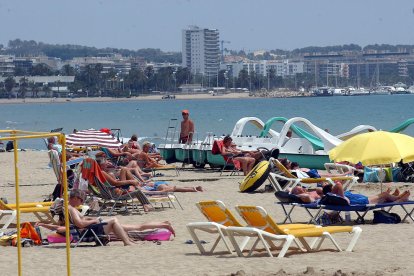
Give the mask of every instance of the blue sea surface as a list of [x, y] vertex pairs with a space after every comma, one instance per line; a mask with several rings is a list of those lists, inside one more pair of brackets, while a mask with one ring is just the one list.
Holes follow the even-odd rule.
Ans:
[[[281, 116], [289, 118], [296, 117], [304, 117], [323, 129], [328, 129], [333, 134], [339, 134], [348, 131], [359, 124], [371, 125], [379, 129], [388, 130], [395, 127], [407, 119], [414, 117], [413, 107], [414, 95], [379, 95], [377, 96], [330, 97], [284, 98], [215, 99], [207, 100], [190, 100], [140, 101], [132, 100], [128, 102], [92, 102], [84, 103], [70, 102], [62, 103], [6, 104], [0, 105], [0, 129], [13, 129], [35, 131], [49, 131], [53, 129], [62, 127], [65, 133], [70, 133], [75, 129], [79, 130], [91, 128], [120, 128], [124, 137], [128, 137], [135, 133], [141, 138], [159, 142], [165, 138], [167, 129], [170, 119], [176, 118], [178, 123], [178, 131], [182, 109], [188, 109], [196, 127], [196, 135], [199, 140], [203, 140], [208, 131], [218, 135], [231, 133], [235, 124], [240, 118], [251, 116], [260, 118], [264, 122], [273, 117]], [[21, 141], [19, 147], [24, 148], [45, 149], [44, 143], [39, 139]], [[243, 134], [258, 135], [261, 131], [249, 125], [245, 130]], [[414, 136], [414, 127], [409, 127], [403, 133]], [[280, 131], [282, 124], [275, 123], [273, 129]]]

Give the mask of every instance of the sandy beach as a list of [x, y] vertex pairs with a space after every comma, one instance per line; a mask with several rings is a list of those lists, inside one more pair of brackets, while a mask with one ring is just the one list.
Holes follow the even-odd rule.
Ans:
[[[185, 210], [168, 208], [139, 215], [117, 216], [122, 223], [138, 223], [146, 221], [160, 221], [169, 220], [176, 230], [177, 236], [173, 241], [163, 242], [159, 245], [152, 242], [139, 242], [136, 246], [125, 247], [119, 242], [112, 242], [106, 247], [81, 246], [75, 249], [71, 249], [72, 275], [102, 274], [107, 275], [229, 275], [233, 274], [242, 275], [412, 275], [414, 268], [414, 257], [413, 242], [414, 234], [412, 221], [396, 225], [382, 224], [373, 226], [370, 222], [359, 226], [364, 230], [353, 252], [333, 252], [333, 246], [328, 242], [324, 243], [324, 250], [313, 253], [298, 253], [291, 250], [284, 259], [268, 258], [264, 252], [259, 252], [250, 258], [242, 258], [228, 254], [218, 254], [210, 256], [201, 256], [195, 245], [184, 243], [191, 238], [185, 226], [188, 222], [206, 221], [193, 203], [201, 200], [220, 199], [233, 211], [236, 204], [262, 205], [279, 223], [282, 219], [282, 209], [275, 204], [276, 199], [272, 193], [241, 194], [238, 190], [238, 184], [243, 176], [220, 176], [219, 172], [211, 170], [195, 170], [190, 168], [183, 170], [178, 177], [168, 171], [162, 179], [179, 186], [203, 186], [206, 191], [195, 193], [176, 193]], [[52, 170], [48, 166], [48, 157], [46, 152], [27, 151], [19, 153], [20, 201], [41, 201], [53, 190], [56, 180]], [[23, 275], [66, 275], [66, 258], [64, 245], [50, 245], [22, 249], [23, 263]], [[0, 181], [0, 196], [8, 199], [9, 203], [15, 203], [13, 153], [0, 153], [1, 176]], [[0, 259], [1, 275], [17, 275], [17, 249], [13, 247], [0, 247]], [[379, 184], [357, 184], [354, 190], [371, 196], [381, 190]], [[297, 210], [294, 216], [295, 222], [306, 222], [308, 217], [304, 210]], [[348, 234], [340, 234], [334, 236], [343, 248], [349, 240]], [[211, 246], [214, 240], [212, 235], [202, 235], [202, 239], [208, 242], [207, 246]], [[412, 186], [401, 183], [391, 184], [408, 190], [414, 193]], [[37, 221], [33, 215], [22, 214], [22, 221]], [[395, 207], [393, 211], [403, 215], [402, 211]], [[372, 220], [372, 212], [366, 218]], [[224, 251], [224, 246], [219, 249]]]
[[[197, 100], [206, 100], [229, 99], [247, 99], [252, 98], [249, 93], [243, 92], [245, 93], [229, 93], [214, 95], [206, 93], [192, 94], [175, 94], [175, 99], [162, 99], [162, 95], [159, 94], [155, 95], [146, 95], [137, 97], [123, 98], [105, 97], [101, 97], [67, 98], [25, 98], [0, 99], [0, 104], [13, 104], [36, 103], [57, 103], [80, 102], [111, 102], [140, 101], [146, 101], [161, 100], [165, 101], [182, 100], [196, 99]], [[284, 98], [289, 97], [305, 96], [309, 96], [308, 94], [302, 95], [303, 93], [296, 92], [292, 91], [272, 91], [266, 94], [257, 94], [257, 97], [280, 97]]]

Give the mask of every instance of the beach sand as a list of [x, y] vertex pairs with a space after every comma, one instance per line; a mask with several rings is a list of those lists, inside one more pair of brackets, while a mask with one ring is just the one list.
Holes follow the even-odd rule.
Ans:
[[[162, 178], [175, 185], [184, 186], [195, 186], [202, 185], [206, 191], [202, 193], [176, 193], [185, 210], [169, 208], [140, 215], [117, 216], [122, 223], [137, 223], [154, 220], [161, 221], [170, 220], [176, 230], [177, 236], [173, 241], [163, 242], [159, 245], [152, 242], [139, 242], [136, 246], [125, 247], [119, 242], [112, 242], [106, 247], [81, 246], [71, 250], [72, 275], [204, 275], [229, 275], [233, 273], [239, 275], [412, 275], [414, 270], [413, 229], [413, 222], [391, 225], [386, 224], [374, 225], [369, 223], [359, 226], [364, 230], [353, 252], [334, 252], [333, 247], [329, 242], [325, 242], [323, 251], [312, 253], [298, 253], [290, 250], [284, 259], [268, 258], [262, 251], [249, 258], [240, 258], [235, 255], [219, 254], [208, 256], [201, 256], [195, 244], [184, 244], [191, 238], [185, 227], [186, 223], [206, 220], [193, 203], [201, 200], [220, 199], [233, 211], [236, 204], [262, 205], [279, 223], [282, 218], [282, 209], [274, 204], [276, 200], [273, 193], [242, 194], [238, 192], [238, 184], [243, 176], [220, 176], [220, 172], [209, 170], [187, 170], [181, 172], [179, 178], [168, 172]], [[52, 170], [48, 168], [47, 152], [26, 151], [19, 154], [20, 201], [40, 201], [53, 190], [56, 180]], [[64, 244], [40, 247], [22, 248], [23, 275], [66, 275], [66, 257]], [[0, 153], [1, 176], [0, 181], [0, 196], [8, 199], [10, 203], [15, 203], [13, 153]], [[0, 259], [1, 275], [17, 275], [17, 249], [13, 247], [0, 247]], [[379, 184], [357, 184], [354, 190], [371, 195], [380, 191]], [[303, 210], [297, 210], [294, 214], [295, 222], [306, 222], [308, 217]], [[334, 236], [343, 248], [349, 240], [348, 234], [338, 234]], [[207, 246], [211, 246], [214, 241], [213, 236], [201, 234], [201, 238], [208, 242]], [[33, 215], [22, 214], [22, 221], [37, 221]], [[411, 190], [414, 194], [412, 186], [401, 183], [392, 185]], [[401, 210], [396, 209], [392, 211], [402, 214]], [[366, 218], [372, 220], [372, 212]], [[220, 251], [225, 249], [221, 244]]]
[[[166, 101], [173, 101], [173, 99], [162, 99], [162, 95], [143, 95], [145, 96], [133, 97], [129, 98], [99, 97], [68, 98], [25, 98], [0, 99], [0, 104], [13, 104], [36, 103], [56, 103], [79, 102], [112, 102], [119, 101], [119, 102], [132, 101], [161, 100]], [[231, 99], [250, 98], [249, 93], [230, 93], [214, 96], [210, 94], [206, 93], [194, 94], [183, 94], [176, 94], [175, 100], [202, 99]]]
[[[107, 97], [96, 97], [70, 98], [29, 98], [21, 99], [23, 98], [0, 99], [0, 104], [14, 104], [37, 103], [57, 103], [80, 102], [120, 102], [158, 100], [166, 101], [195, 99], [196, 100], [207, 100], [230, 99], [244, 99], [255, 98], [244, 92], [227, 93], [216, 95], [205, 93], [189, 94], [183, 93], [175, 94], [175, 99], [162, 99], [162, 95], [142, 95], [144, 96], [126, 98], [126, 97], [121, 98]], [[304, 96], [310, 96], [310, 94], [301, 92], [291, 91], [271, 91], [268, 93], [257, 93], [255, 97], [276, 97], [280, 98]]]

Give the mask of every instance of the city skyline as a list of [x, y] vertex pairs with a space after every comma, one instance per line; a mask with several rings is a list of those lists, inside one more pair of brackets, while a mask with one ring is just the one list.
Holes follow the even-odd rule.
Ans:
[[87, 1], [74, 0], [69, 2], [56, 2], [51, 0], [39, 1], [13, 1], [7, 0], [0, 3], [0, 24], [8, 28], [3, 28], [0, 43], [6, 45], [8, 41], [13, 39], [32, 40], [55, 44], [75, 44], [102, 48], [109, 47], [131, 49], [158, 48], [164, 51], [181, 51], [181, 31], [191, 25], [196, 25], [201, 28], [218, 29], [220, 33], [220, 40], [231, 41], [224, 46], [229, 49], [247, 51], [281, 49], [291, 50], [309, 46], [328, 46], [354, 43], [363, 47], [369, 44], [414, 44], [414, 34], [410, 31], [414, 25], [414, 4], [406, 0], [398, 1], [398, 5], [387, 0], [373, 1], [359, 1], [355, 0], [336, 2], [326, 0], [308, 1], [300, 0], [287, 2], [266, 0], [250, 1], [238, 1], [232, 0], [224, 1], [174, 0], [139, 1], [127, 0], [122, 2], [101, 0]]

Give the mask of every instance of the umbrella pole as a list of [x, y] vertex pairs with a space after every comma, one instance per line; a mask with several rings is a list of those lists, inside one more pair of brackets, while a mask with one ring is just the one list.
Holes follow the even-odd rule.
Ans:
[[[383, 190], [383, 180], [382, 175], [385, 174], [385, 170], [383, 166], [383, 164], [381, 164], [380, 167], [379, 175], [378, 175], [380, 182], [380, 191], [382, 194]], [[385, 180], [385, 177], [384, 178]]]

